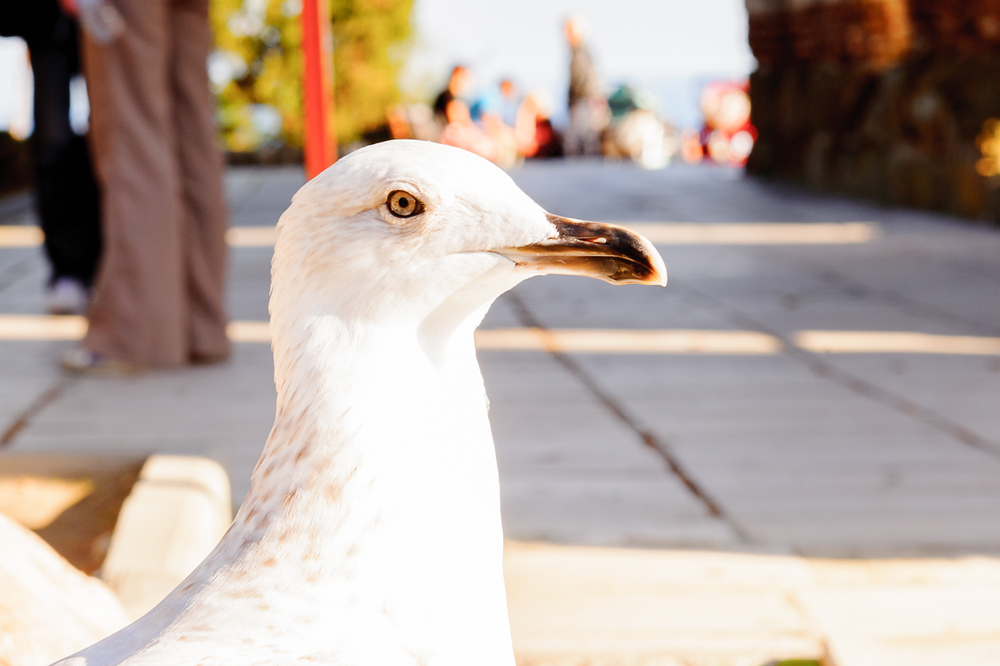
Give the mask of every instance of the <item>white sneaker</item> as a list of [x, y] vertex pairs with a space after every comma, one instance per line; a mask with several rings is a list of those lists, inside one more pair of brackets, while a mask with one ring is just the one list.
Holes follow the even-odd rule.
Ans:
[[60, 358], [60, 365], [65, 369], [74, 373], [110, 376], [127, 376], [139, 374], [144, 370], [129, 362], [106, 358], [81, 346], [69, 350]]
[[61, 277], [49, 288], [47, 297], [49, 313], [57, 315], [75, 314], [80, 315], [85, 313], [88, 305], [89, 293], [82, 281], [71, 277]]

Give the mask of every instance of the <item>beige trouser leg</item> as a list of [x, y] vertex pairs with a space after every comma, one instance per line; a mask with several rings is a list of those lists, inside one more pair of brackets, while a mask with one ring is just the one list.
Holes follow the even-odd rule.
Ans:
[[94, 290], [85, 347], [111, 358], [149, 367], [163, 367], [188, 363], [194, 357], [216, 357], [227, 353], [223, 287], [226, 253], [224, 238], [226, 219], [221, 177], [222, 165], [214, 134], [212, 102], [205, 65], [210, 42], [206, 0], [112, 0], [126, 22], [126, 33], [111, 45], [100, 45], [85, 39], [85, 63], [90, 93], [94, 155], [102, 191], [105, 244]]
[[174, 115], [184, 203], [183, 237], [187, 280], [188, 332], [189, 353], [195, 357], [208, 358], [228, 354], [229, 345], [225, 330], [226, 316], [224, 301], [227, 248], [225, 241], [227, 218], [222, 179], [223, 165], [214, 119], [214, 101], [211, 91], [206, 62], [213, 41], [208, 20], [208, 0], [185, 0], [176, 3], [172, 14]]

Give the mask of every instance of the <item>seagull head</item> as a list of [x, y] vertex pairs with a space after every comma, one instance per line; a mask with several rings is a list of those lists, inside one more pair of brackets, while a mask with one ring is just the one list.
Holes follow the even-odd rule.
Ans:
[[416, 321], [427, 332], [471, 320], [474, 329], [495, 297], [530, 276], [551, 273], [595, 277], [611, 283], [666, 284], [665, 269], [659, 254], [645, 238], [618, 226], [563, 218], [548, 213], [517, 187], [506, 173], [486, 160], [461, 149], [422, 141], [396, 140], [369, 146], [346, 156], [304, 186], [280, 221], [273, 271], [275, 290], [290, 289], [317, 311], [308, 314], [336, 313], [339, 317], [375, 320]]

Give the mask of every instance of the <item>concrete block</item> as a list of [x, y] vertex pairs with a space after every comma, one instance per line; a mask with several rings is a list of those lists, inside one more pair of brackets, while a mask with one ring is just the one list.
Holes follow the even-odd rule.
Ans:
[[153, 607], [191, 572], [212, 550], [228, 528], [232, 519], [228, 478], [223, 468], [213, 461], [201, 457], [154, 455], [148, 459], [131, 494], [123, 505], [102, 572], [102, 577], [119, 596], [132, 618], [137, 618]]
[[823, 587], [802, 592], [803, 605], [822, 627], [836, 666], [990, 666], [1000, 663], [1000, 615], [997, 611], [997, 601], [1000, 597], [1000, 562], [983, 558], [966, 558], [961, 560], [927, 560], [922, 562], [893, 560], [848, 566], [834, 563], [815, 563], [813, 567]]
[[708, 666], [746, 664], [758, 665], [781, 658], [820, 659], [826, 651], [820, 634], [791, 598], [792, 591], [812, 579], [809, 569], [798, 558], [700, 552], [621, 550], [615, 549], [548, 546], [508, 542], [505, 551], [505, 568], [513, 641], [519, 665], [563, 664], [659, 666]]

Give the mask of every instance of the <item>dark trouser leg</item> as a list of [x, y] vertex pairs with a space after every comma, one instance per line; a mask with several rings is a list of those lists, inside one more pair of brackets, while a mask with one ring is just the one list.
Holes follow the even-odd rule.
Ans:
[[72, 132], [69, 121], [69, 85], [76, 57], [65, 49], [76, 48], [76, 40], [67, 40], [66, 44], [51, 48], [34, 48], [31, 53], [34, 76], [34, 147], [38, 185], [37, 189], [38, 207], [45, 239], [45, 250], [52, 268], [50, 282], [63, 277], [73, 277], [87, 285], [91, 284], [100, 251], [99, 196], [91, 168], [86, 142]]

